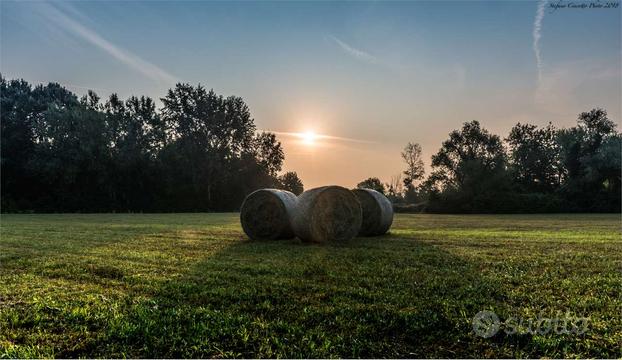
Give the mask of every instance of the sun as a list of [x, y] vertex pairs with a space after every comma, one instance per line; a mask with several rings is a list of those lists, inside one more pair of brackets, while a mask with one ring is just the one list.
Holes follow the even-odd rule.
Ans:
[[305, 132], [300, 134], [301, 138], [302, 138], [304, 143], [309, 144], [313, 144], [315, 141], [317, 137], [317, 135], [312, 131], [307, 131]]

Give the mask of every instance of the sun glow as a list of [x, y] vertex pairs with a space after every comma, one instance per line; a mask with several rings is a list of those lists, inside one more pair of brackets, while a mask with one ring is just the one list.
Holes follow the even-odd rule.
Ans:
[[312, 131], [307, 131], [305, 132], [300, 134], [300, 136], [305, 144], [313, 144], [315, 141], [317, 137], [317, 135]]

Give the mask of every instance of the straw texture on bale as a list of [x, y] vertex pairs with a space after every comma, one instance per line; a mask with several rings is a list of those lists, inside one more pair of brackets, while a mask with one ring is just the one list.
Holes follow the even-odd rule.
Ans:
[[362, 236], [376, 236], [385, 234], [389, 229], [393, 220], [393, 208], [391, 203], [386, 196], [374, 190], [365, 188], [363, 189], [356, 189], [352, 190], [360, 202], [362, 209], [362, 223], [359, 235]]
[[240, 215], [240, 219], [243, 230], [250, 238], [256, 240], [285, 239], [294, 238], [294, 233], [291, 226], [292, 216], [296, 209], [297, 197], [292, 193], [288, 191], [273, 189], [260, 189], [248, 195], [241, 206]]
[[362, 218], [361, 206], [355, 195], [348, 189], [338, 186], [324, 186], [303, 192], [298, 198], [297, 210], [294, 214], [292, 225], [295, 233], [301, 240], [311, 242], [346, 241], [356, 236], [360, 229]]

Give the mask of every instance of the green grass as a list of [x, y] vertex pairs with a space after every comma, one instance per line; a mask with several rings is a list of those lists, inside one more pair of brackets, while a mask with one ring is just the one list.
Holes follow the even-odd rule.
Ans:
[[[390, 235], [374, 238], [359, 238], [342, 244], [310, 245], [292, 241], [249, 242], [241, 232], [237, 214], [194, 214], [132, 215], [2, 215], [0, 250], [0, 357], [564, 357], [622, 357], [622, 245], [620, 215], [397, 215]], [[503, 320], [519, 317], [529, 319], [566, 315], [589, 317], [589, 326], [585, 334], [532, 334], [524, 330], [511, 335], [501, 331], [491, 338], [478, 337], [472, 330], [472, 317], [481, 310], [492, 310]]]

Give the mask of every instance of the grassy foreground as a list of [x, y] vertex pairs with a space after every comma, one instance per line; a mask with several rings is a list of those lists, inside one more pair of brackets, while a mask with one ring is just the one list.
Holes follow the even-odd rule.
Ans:
[[[294, 241], [249, 242], [241, 232], [237, 214], [108, 215], [2, 215], [0, 250], [0, 357], [459, 357], [622, 357], [622, 247], [620, 215], [397, 215], [390, 235], [329, 245], [309, 245]], [[538, 319], [565, 316], [589, 317], [589, 325], [584, 334], [533, 333], [526, 324], [513, 334], [502, 331], [487, 339], [476, 335], [472, 326], [473, 316], [484, 309], [495, 312], [503, 322], [511, 318]]]

